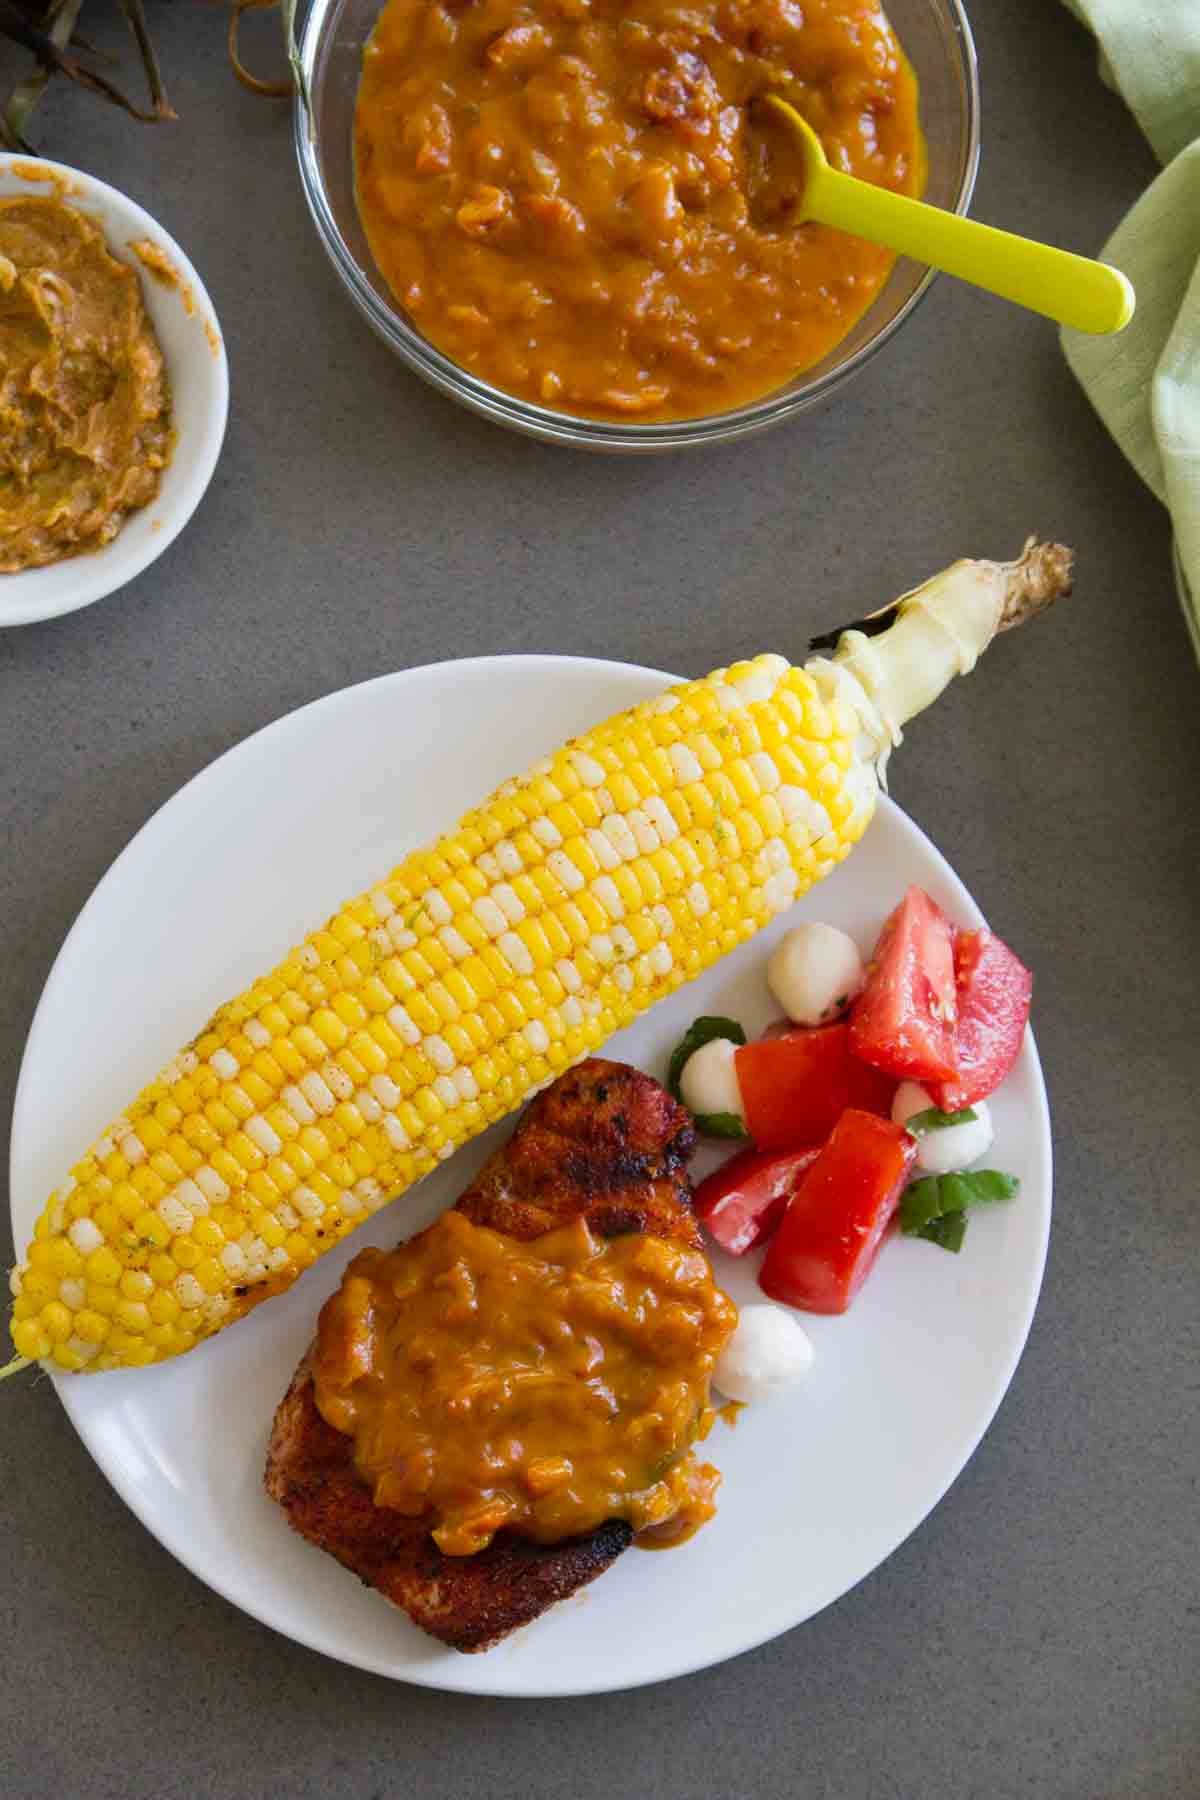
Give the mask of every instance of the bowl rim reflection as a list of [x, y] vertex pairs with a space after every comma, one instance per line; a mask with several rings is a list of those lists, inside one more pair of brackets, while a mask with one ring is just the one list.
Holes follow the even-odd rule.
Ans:
[[[746, 405], [688, 420], [634, 423], [590, 418], [558, 411], [512, 395], [470, 373], [436, 348], [411, 325], [399, 309], [381, 299], [346, 242], [325, 192], [315, 125], [300, 94], [293, 105], [294, 140], [304, 194], [322, 244], [349, 295], [376, 333], [418, 376], [480, 416], [542, 441], [598, 451], [648, 452], [730, 442], [765, 429], [825, 401], [876, 356], [927, 294], [938, 272], [928, 268], [896, 312], [845, 360], [806, 381], [801, 373], [794, 384]], [[980, 156], [980, 97], [977, 55], [963, 0], [929, 0], [942, 14], [957, 53], [957, 69], [963, 93], [965, 135], [954, 212], [966, 214], [973, 194]], [[343, 0], [311, 0], [300, 31], [299, 56], [304, 91], [311, 94], [327, 21]]]

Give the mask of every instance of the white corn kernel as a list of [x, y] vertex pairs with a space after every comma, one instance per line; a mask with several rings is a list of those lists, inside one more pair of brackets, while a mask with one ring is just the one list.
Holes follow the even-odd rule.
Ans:
[[307, 1185], [300, 1184], [292, 1192], [292, 1203], [296, 1211], [304, 1218], [314, 1220], [321, 1218], [326, 1210], [324, 1201]]
[[703, 770], [700, 761], [689, 747], [680, 743], [671, 744], [668, 752], [678, 784], [685, 785], [702, 780]]
[[420, 1043], [422, 1034], [403, 1005], [396, 1004], [390, 1008], [386, 1016], [389, 1024], [407, 1045], [414, 1046]]
[[619, 957], [624, 958], [631, 958], [637, 953], [637, 943], [628, 927], [622, 924], [617, 924], [612, 929], [611, 936], [613, 944]]
[[282, 1148], [282, 1141], [272, 1126], [261, 1115], [255, 1114], [244, 1122], [243, 1129], [247, 1137], [268, 1156], [278, 1154]]
[[663, 799], [658, 795], [651, 795], [644, 801], [644, 809], [652, 824], [659, 834], [663, 845], [667, 845], [680, 835], [679, 827], [673, 815]]
[[218, 1048], [209, 1058], [209, 1065], [222, 1081], [232, 1081], [240, 1071], [240, 1063], [227, 1048]]
[[62, 1303], [74, 1313], [84, 1309], [87, 1300], [85, 1283], [75, 1278], [65, 1278], [59, 1282], [58, 1296]]
[[557, 827], [548, 818], [540, 817], [532, 822], [530, 828], [532, 834], [541, 845], [548, 849], [554, 849], [561, 845], [562, 837]]
[[191, 1230], [193, 1215], [189, 1209], [173, 1190], [160, 1199], [155, 1209], [157, 1215], [167, 1230], [176, 1235]]
[[228, 1199], [230, 1190], [223, 1178], [209, 1165], [203, 1165], [194, 1173], [194, 1180], [204, 1196], [211, 1203], [219, 1203]]
[[316, 1115], [299, 1087], [290, 1084], [282, 1089], [280, 1097], [283, 1104], [298, 1125], [307, 1125], [313, 1123]]
[[472, 904], [472, 909], [477, 921], [490, 938], [497, 938], [507, 929], [508, 921], [502, 909], [490, 895], [477, 897]]
[[317, 1114], [325, 1116], [333, 1112], [336, 1104], [335, 1097], [322, 1077], [315, 1071], [310, 1071], [300, 1078], [299, 1086], [302, 1093]]
[[424, 1038], [422, 1045], [423, 1051], [435, 1068], [443, 1074], [449, 1074], [456, 1065], [457, 1059], [453, 1050], [441, 1035], [434, 1033]]
[[779, 772], [774, 760], [767, 752], [757, 751], [750, 754], [746, 759], [762, 793], [773, 793], [780, 787], [781, 783]]
[[69, 1229], [67, 1235], [74, 1248], [82, 1255], [87, 1256], [102, 1247], [105, 1241], [102, 1233], [91, 1219], [84, 1217], [74, 1220]]
[[571, 759], [576, 774], [583, 785], [589, 788], [596, 788], [602, 785], [605, 779], [605, 772], [601, 764], [589, 754], [576, 750]]
[[354, 1090], [354, 1082], [333, 1058], [327, 1058], [322, 1064], [319, 1072], [333, 1094], [340, 1100], [348, 1100], [352, 1098]]
[[625, 816], [614, 811], [602, 820], [601, 829], [621, 859], [627, 861], [634, 860], [639, 853], [638, 841]]
[[619, 920], [624, 917], [625, 907], [620, 895], [611, 877], [602, 875], [596, 878], [592, 886], [592, 891], [595, 898], [604, 908], [613, 920]]
[[209, 1201], [195, 1181], [190, 1178], [185, 1178], [178, 1183], [173, 1191], [174, 1195], [192, 1216], [201, 1216], [209, 1212]]
[[628, 824], [636, 843], [637, 849], [644, 854], [652, 853], [661, 847], [661, 838], [644, 809], [635, 807], [626, 815]]
[[189, 1272], [181, 1272], [171, 1284], [175, 1296], [183, 1307], [190, 1309], [201, 1306], [205, 1298], [205, 1291], [194, 1275]]
[[537, 1054], [543, 1054], [549, 1049], [550, 1041], [545, 1024], [540, 1020], [535, 1019], [528, 1022], [524, 1028], [524, 1036], [531, 1049]]
[[372, 1093], [383, 1107], [390, 1110], [400, 1103], [402, 1096], [401, 1091], [395, 1082], [387, 1075], [381, 1073], [371, 1077], [369, 1085]]
[[592, 827], [585, 832], [586, 840], [593, 852], [602, 870], [609, 870], [620, 865], [621, 858], [617, 850], [606, 834], [598, 828]]
[[516, 974], [526, 976], [532, 974], [534, 967], [532, 955], [523, 940], [511, 931], [505, 931], [497, 941], [497, 947], [510, 964]]
[[547, 867], [568, 893], [576, 892], [584, 886], [584, 876], [565, 850], [554, 850], [547, 858]]

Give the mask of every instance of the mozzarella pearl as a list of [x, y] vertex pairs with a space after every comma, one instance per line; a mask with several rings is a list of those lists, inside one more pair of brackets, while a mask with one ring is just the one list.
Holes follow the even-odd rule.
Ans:
[[763, 1400], [805, 1377], [813, 1365], [814, 1351], [810, 1338], [792, 1314], [781, 1307], [767, 1304], [751, 1304], [741, 1309], [738, 1326], [718, 1358], [712, 1378], [715, 1386], [730, 1399], [747, 1403]]
[[695, 1115], [732, 1114], [744, 1120], [744, 1110], [734, 1062], [737, 1046], [727, 1038], [714, 1038], [693, 1052], [684, 1067], [680, 1080], [680, 1091], [684, 1104]]
[[[976, 1119], [961, 1124], [923, 1132], [917, 1135], [919, 1168], [924, 1174], [937, 1175], [953, 1173], [967, 1169], [985, 1156], [995, 1139], [990, 1111], [985, 1101], [976, 1101], [971, 1108], [976, 1114]], [[906, 1080], [898, 1088], [892, 1104], [892, 1117], [895, 1123], [905, 1126], [909, 1118], [936, 1105], [929, 1092], [917, 1083]]]
[[774, 950], [767, 964], [767, 983], [784, 1012], [797, 1024], [814, 1027], [837, 1017], [860, 990], [865, 974], [857, 945], [846, 933], [828, 924], [812, 922], [788, 930]]

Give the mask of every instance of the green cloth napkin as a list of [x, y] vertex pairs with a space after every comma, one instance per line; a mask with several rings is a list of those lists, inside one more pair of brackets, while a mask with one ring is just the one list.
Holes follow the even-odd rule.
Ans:
[[1110, 432], [1143, 479], [1171, 511], [1184, 613], [1200, 658], [1200, 0], [1064, 0], [1099, 40], [1101, 75], [1123, 96], [1165, 167], [1105, 246], [1102, 255], [1129, 275], [1137, 292], [1137, 310], [1131, 324], [1117, 337], [1098, 338], [1065, 329], [1062, 340], [1067, 360]]

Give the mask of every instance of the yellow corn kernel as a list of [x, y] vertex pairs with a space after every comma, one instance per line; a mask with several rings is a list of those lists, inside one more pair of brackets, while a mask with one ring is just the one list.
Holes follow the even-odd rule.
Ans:
[[53, 1347], [53, 1341], [38, 1319], [15, 1320], [11, 1328], [11, 1337], [18, 1354], [32, 1361], [40, 1361], [49, 1356]]
[[178, 1316], [181, 1309], [180, 1304], [176, 1297], [165, 1288], [159, 1288], [148, 1302], [148, 1311], [151, 1319], [158, 1325], [171, 1324]]
[[42, 1309], [39, 1321], [41, 1328], [54, 1345], [63, 1342], [72, 1335], [73, 1327], [72, 1317], [66, 1306], [57, 1301], [52, 1301]]
[[116, 1287], [88, 1281], [86, 1285], [86, 1295], [89, 1309], [106, 1316], [114, 1314], [120, 1299], [120, 1294]]

